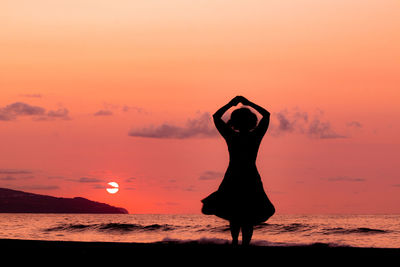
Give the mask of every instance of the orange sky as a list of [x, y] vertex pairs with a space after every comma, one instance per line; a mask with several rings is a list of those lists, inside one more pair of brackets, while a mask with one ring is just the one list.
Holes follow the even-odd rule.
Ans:
[[[221, 137], [214, 135], [210, 115], [236, 95], [241, 94], [272, 112], [271, 126], [262, 144], [257, 163], [266, 191], [280, 213], [400, 213], [400, 160], [399, 124], [400, 44], [400, 5], [398, 1], [335, 0], [321, 1], [152, 1], [22, 1], [14, 0], [1, 2], [0, 34], [0, 186], [51, 195], [69, 197], [80, 196], [125, 207], [132, 213], [199, 213], [202, 199], [218, 187], [228, 162], [226, 146]], [[109, 181], [117, 181], [122, 189], [115, 195], [110, 195], [103, 189]], [[203, 127], [188, 127], [187, 120], [200, 123]], [[159, 130], [161, 125], [167, 125], [173, 133]]]

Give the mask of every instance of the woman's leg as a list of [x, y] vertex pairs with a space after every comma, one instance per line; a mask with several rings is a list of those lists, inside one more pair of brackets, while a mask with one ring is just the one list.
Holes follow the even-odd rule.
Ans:
[[232, 245], [238, 245], [238, 239], [240, 231], [240, 224], [237, 223], [233, 221], [230, 221], [230, 228], [232, 239]]
[[249, 245], [253, 234], [253, 226], [252, 224], [242, 225], [242, 245], [246, 246]]

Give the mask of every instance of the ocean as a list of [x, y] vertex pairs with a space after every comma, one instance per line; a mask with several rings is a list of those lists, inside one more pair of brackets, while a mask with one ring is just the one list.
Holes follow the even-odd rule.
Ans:
[[[218, 243], [222, 244], [229, 243], [231, 239], [228, 222], [215, 216], [197, 215], [179, 215], [135, 214], [0, 214], [0, 239], [50, 240], [71, 241], [120, 242], [183, 242]], [[251, 244], [261, 246], [291, 246], [323, 243], [332, 246], [368, 247], [385, 248], [400, 248], [400, 215], [275, 215], [265, 223], [256, 226]]]

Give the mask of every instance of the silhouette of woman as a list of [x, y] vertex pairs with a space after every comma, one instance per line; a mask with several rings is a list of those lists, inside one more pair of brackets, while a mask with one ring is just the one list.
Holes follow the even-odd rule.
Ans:
[[[214, 123], [217, 129], [227, 143], [229, 154], [229, 165], [222, 181], [217, 191], [202, 200], [203, 205], [202, 212], [208, 215], [215, 215], [230, 222], [230, 229], [232, 237], [232, 244], [237, 246], [240, 229], [242, 230], [242, 245], [249, 245], [253, 232], [253, 226], [269, 219], [275, 212], [275, 208], [268, 198], [264, 190], [262, 182], [256, 166], [256, 158], [261, 141], [269, 126], [270, 113], [263, 108], [251, 102], [242, 96], [236, 96], [227, 104], [219, 109], [213, 116]], [[252, 107], [263, 116], [257, 126], [257, 116], [249, 109], [245, 107], [234, 110], [231, 114], [230, 120], [226, 123], [221, 118], [224, 113], [230, 108], [239, 104], [240, 102], [244, 105]]]

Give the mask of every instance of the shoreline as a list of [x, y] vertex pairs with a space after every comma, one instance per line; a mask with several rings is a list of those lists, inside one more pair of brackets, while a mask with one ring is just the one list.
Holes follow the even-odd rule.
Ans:
[[249, 261], [271, 263], [290, 263], [321, 264], [336, 262], [339, 264], [352, 262], [357, 263], [363, 262], [368, 263], [372, 261], [388, 262], [400, 259], [400, 248], [371, 248], [349, 247], [335, 247], [319, 243], [301, 246], [264, 246], [234, 247], [229, 244], [201, 244], [195, 241], [186, 243], [172, 242], [138, 243], [106, 242], [56, 241], [9, 239], [0, 239], [0, 253], [3, 257], [42, 262], [51, 262], [62, 259], [66, 261], [89, 262], [96, 262], [101, 263], [105, 261], [118, 262], [143, 260], [156, 263], [162, 260], [171, 261], [175, 263], [185, 263], [189, 264], [198, 263], [235, 263], [239, 261], [248, 264]]

